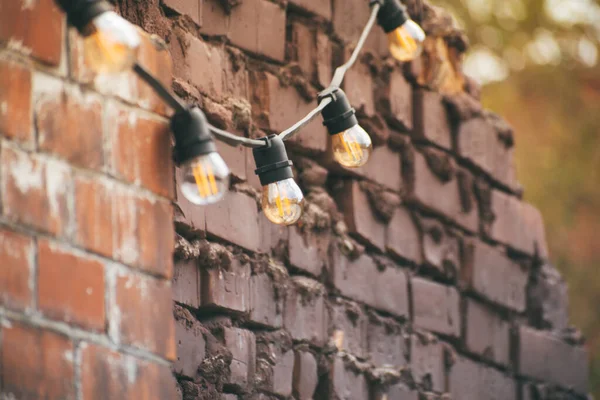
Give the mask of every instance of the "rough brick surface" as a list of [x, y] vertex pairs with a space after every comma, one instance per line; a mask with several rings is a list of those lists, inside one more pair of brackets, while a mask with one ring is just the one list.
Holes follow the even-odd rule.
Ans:
[[346, 365], [344, 359], [338, 356], [334, 359], [330, 374], [331, 374], [331, 398], [347, 400], [361, 400], [368, 399], [369, 395], [369, 387], [366, 378], [355, 370]]
[[510, 324], [492, 311], [480, 304], [474, 301], [469, 299], [466, 304], [465, 316], [466, 320], [465, 345], [468, 350], [493, 362], [507, 366], [510, 360]]
[[0, 304], [8, 308], [25, 309], [31, 307], [33, 298], [31, 283], [33, 279], [34, 253], [34, 244], [32, 239], [26, 236], [0, 228], [0, 264], [3, 268], [0, 272]]
[[325, 301], [323, 295], [323, 287], [317, 282], [307, 278], [301, 277], [295, 277], [285, 299], [284, 322], [284, 327], [291, 332], [294, 339], [310, 341], [316, 344], [322, 345], [326, 339], [327, 333], [327, 312], [325, 306]]
[[418, 334], [412, 336], [410, 341], [411, 367], [411, 371], [414, 379], [429, 390], [440, 392], [444, 392], [446, 388], [444, 350], [443, 345], [434, 338]]
[[33, 138], [33, 118], [31, 106], [32, 86], [32, 79], [30, 70], [13, 62], [0, 61], [0, 135], [3, 136], [25, 142], [30, 142]]
[[455, 336], [460, 336], [460, 308], [459, 306], [460, 296], [458, 292], [455, 288], [428, 281], [421, 278], [415, 278], [411, 280], [412, 288], [413, 319], [416, 326], [425, 329], [433, 331], [444, 335]]
[[414, 113], [415, 128], [413, 132], [413, 137], [417, 140], [425, 140], [446, 149], [450, 149], [452, 145], [452, 129], [447, 111], [442, 102], [442, 97], [438, 93], [425, 90], [417, 90], [414, 95], [415, 106]]
[[517, 388], [514, 380], [495, 369], [478, 364], [466, 358], [459, 357], [451, 368], [449, 375], [449, 388], [452, 398], [468, 400], [513, 400], [517, 399]]
[[339, 298], [337, 298], [332, 301], [330, 313], [330, 337], [336, 347], [340, 351], [344, 351], [362, 359], [366, 358], [368, 353], [367, 335], [369, 322], [366, 314], [362, 308], [357, 304], [349, 302]]

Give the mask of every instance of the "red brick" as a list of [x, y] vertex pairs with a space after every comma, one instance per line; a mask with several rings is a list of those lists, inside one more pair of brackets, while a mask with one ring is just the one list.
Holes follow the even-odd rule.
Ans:
[[176, 263], [174, 267], [173, 286], [173, 300], [196, 309], [200, 307], [200, 272], [197, 265], [197, 260]]
[[[368, 5], [364, 1], [358, 0], [333, 0], [333, 25], [335, 33], [345, 41], [349, 43], [356, 43], [369, 18], [370, 12]], [[379, 27], [374, 27], [374, 31]]]
[[327, 267], [327, 257], [330, 241], [329, 235], [321, 234], [310, 232], [303, 234], [298, 227], [289, 227], [289, 244], [288, 248], [289, 254], [289, 261], [291, 265], [315, 276], [320, 276], [323, 269]]
[[281, 289], [276, 289], [274, 283], [271, 279], [268, 274], [252, 275], [250, 282], [250, 310], [249, 317], [251, 322], [274, 328], [280, 328], [283, 323], [283, 294]]
[[[368, 116], [372, 116], [375, 112], [375, 102], [374, 93], [375, 89], [372, 74], [371, 76], [370, 67], [359, 58], [357, 62], [346, 74], [343, 87], [352, 106], [361, 114]], [[351, 55], [351, 49], [346, 47], [345, 55], [345, 59], [349, 59]]]
[[369, 322], [366, 314], [360, 305], [338, 298], [331, 300], [330, 318], [329, 320], [330, 324], [329, 331], [331, 335], [330, 341], [333, 341], [338, 351], [343, 351], [353, 355], [361, 359], [366, 359], [368, 355], [367, 331]]
[[253, 382], [256, 369], [256, 342], [255, 335], [249, 331], [237, 328], [224, 328], [224, 343], [231, 353], [233, 357], [230, 367], [231, 374], [228, 383], [244, 390]]
[[313, 354], [307, 351], [296, 351], [295, 354], [294, 370], [293, 375], [294, 376], [293, 389], [294, 397], [300, 400], [312, 400], [318, 381], [318, 367], [317, 362]]
[[125, 355], [91, 344], [83, 344], [81, 352], [81, 386], [82, 400], [120, 399], [131, 400], [142, 398], [150, 400], [171, 399], [176, 399], [176, 384], [173, 374], [168, 366], [155, 364], [139, 360], [130, 355]]
[[449, 379], [449, 390], [453, 399], [470, 400], [517, 400], [517, 385], [513, 379], [494, 369], [476, 363], [463, 357], [459, 357], [450, 370]]
[[108, 257], [112, 257], [113, 253], [113, 226], [112, 222], [113, 210], [113, 191], [111, 185], [103, 181], [82, 176], [77, 176], [75, 182], [75, 210], [76, 240], [77, 244], [87, 249]]
[[500, 305], [522, 312], [526, 307], [526, 290], [528, 279], [528, 272], [517, 263], [513, 261], [503, 251], [478, 241], [468, 242], [463, 252], [466, 256], [463, 263], [463, 268], [461, 272], [462, 280], [469, 289]]
[[369, 246], [383, 250], [386, 243], [386, 225], [376, 217], [371, 207], [367, 194], [361, 189], [358, 181], [352, 180], [348, 180], [343, 182], [343, 186], [336, 196], [338, 200], [339, 209], [344, 215], [349, 232], [359, 240]]
[[290, 3], [302, 8], [310, 12], [318, 15], [323, 17], [328, 20], [332, 18], [332, 13], [331, 0], [290, 0]]
[[415, 326], [444, 335], [459, 337], [460, 333], [460, 310], [459, 306], [460, 298], [458, 291], [452, 287], [446, 286], [419, 278], [412, 278], [413, 310], [413, 321]]
[[425, 218], [421, 218], [420, 222], [422, 234], [424, 260], [429, 267], [433, 267], [438, 273], [450, 279], [456, 279], [461, 266], [460, 259], [460, 243], [458, 237], [450, 233], [438, 220]]
[[288, 46], [289, 57], [291, 61], [296, 62], [308, 80], [316, 83], [321, 87], [327, 87], [332, 77], [332, 47], [328, 36], [320, 30], [314, 28], [298, 22], [291, 22], [291, 42]]
[[68, 207], [68, 199], [71, 190], [70, 171], [67, 166], [57, 161], [45, 159], [28, 153], [3, 147], [1, 153], [2, 194], [3, 214], [12, 220], [47, 232], [61, 236], [67, 233], [70, 214]]
[[391, 366], [395, 368], [399, 368], [405, 366], [408, 361], [406, 357], [408, 350], [405, 341], [404, 333], [400, 325], [391, 318], [387, 318], [379, 317], [374, 314], [369, 316], [368, 335], [368, 345], [370, 358], [370, 362], [378, 367]]
[[227, 270], [219, 269], [202, 269], [201, 274], [201, 301], [203, 307], [218, 308], [223, 310], [243, 313], [250, 311], [250, 264], [243, 265], [238, 260], [234, 260]]
[[97, 331], [104, 331], [106, 317], [104, 292], [105, 288], [104, 267], [100, 262], [87, 258], [81, 257], [45, 240], [41, 240], [38, 244], [38, 305], [43, 314], [53, 319], [57, 319]]
[[411, 350], [410, 348], [411, 359], [410, 366], [413, 378], [419, 383], [425, 386], [429, 391], [444, 392], [446, 389], [445, 376], [444, 347], [437, 339], [430, 335], [415, 334], [411, 338]]
[[2, 330], [1, 340], [2, 350], [0, 354], [0, 367], [3, 371], [2, 384], [2, 394], [8, 398], [27, 400], [43, 399], [54, 400], [65, 399], [74, 400], [76, 396], [75, 390], [74, 359], [73, 344], [65, 337], [55, 333], [37, 328], [25, 326], [15, 322], [6, 322]]
[[[31, 98], [32, 82], [31, 71], [14, 63], [4, 61], [0, 61], [0, 136], [4, 136], [8, 138], [28, 143], [32, 142], [33, 138], [32, 113], [31, 106], [32, 102]], [[4, 0], [5, 3], [10, 0]]]
[[303, 277], [298, 276], [292, 278], [291, 285], [286, 294], [284, 313], [284, 328], [291, 333], [292, 337], [297, 340], [304, 340], [309, 341], [316, 345], [323, 345], [327, 339], [327, 311], [325, 307], [324, 292], [324, 287], [316, 281]]
[[458, 182], [456, 178], [452, 179], [448, 182], [444, 182], [437, 177], [430, 169], [423, 154], [415, 151], [414, 168], [414, 187], [412, 193], [412, 198], [424, 206], [437, 212], [452, 220], [464, 228], [474, 232], [478, 231], [478, 211], [474, 208], [468, 212], [463, 211], [460, 196]]
[[109, 331], [118, 332], [119, 340], [123, 343], [146, 349], [170, 360], [174, 360], [176, 356], [175, 343], [175, 329], [171, 311], [172, 305], [172, 297], [171, 288], [166, 282], [147, 277], [130, 274], [116, 276], [115, 298], [110, 313], [111, 317]]
[[[171, 56], [165, 45], [158, 39], [143, 30], [139, 29], [141, 36], [141, 45], [138, 54], [138, 62], [166, 87], [172, 86], [173, 68], [173, 64]], [[171, 114], [171, 110], [149, 85], [136, 75], [131, 72], [126, 74], [132, 76], [128, 79], [135, 81], [137, 89], [135, 95], [135, 103], [142, 108], [149, 110], [167, 117]]]
[[391, 126], [401, 131], [410, 131], [413, 127], [413, 115], [412, 88], [405, 78], [400, 69], [396, 68], [390, 73], [389, 81], [378, 85], [376, 91], [377, 105], [382, 114]]
[[589, 390], [589, 357], [585, 348], [573, 346], [558, 339], [548, 332], [539, 331], [521, 325], [518, 332], [519, 339], [518, 354], [518, 370], [521, 375], [541, 380], [567, 388], [571, 388], [581, 395], [587, 394]]
[[422, 262], [421, 237], [420, 233], [410, 212], [404, 206], [397, 208], [390, 222], [387, 227], [386, 236], [386, 250], [395, 257], [412, 262], [418, 265]]
[[224, 8], [222, 3], [218, 0], [202, 0], [201, 5], [202, 24], [200, 31], [202, 34], [214, 36], [226, 36], [228, 32], [230, 20], [229, 15]]
[[200, 6], [202, 2], [201, 0], [162, 0], [161, 2], [165, 4], [169, 8], [173, 10], [182, 15], [186, 15], [190, 17], [196, 24], [201, 25], [202, 21], [201, 7]]
[[343, 295], [362, 302], [375, 308], [384, 311], [400, 316], [407, 316], [409, 312], [408, 305], [408, 286], [407, 278], [403, 270], [395, 267], [388, 267], [381, 271], [371, 257], [364, 255], [355, 260], [348, 260], [336, 247], [333, 251], [331, 280], [333, 284]]
[[204, 359], [206, 352], [206, 344], [200, 324], [196, 321], [189, 311], [178, 306], [175, 306], [174, 314], [176, 319], [175, 328], [175, 338], [177, 345], [177, 358], [173, 365], [174, 372], [178, 374], [186, 376], [193, 379], [196, 377], [198, 368]]
[[399, 154], [389, 149], [388, 147], [382, 146], [374, 149], [367, 164], [362, 167], [353, 170], [352, 172], [382, 185], [396, 192], [401, 192], [403, 185], [401, 172], [401, 159]]
[[[112, 166], [117, 176], [121, 177], [131, 183], [138, 184], [162, 196], [172, 198], [174, 191], [174, 181], [171, 142], [171, 136], [168, 126], [165, 122], [140, 116], [134, 111], [121, 110], [116, 117], [116, 125], [112, 132]], [[113, 125], [115, 116], [110, 115]]]
[[[307, 102], [294, 87], [282, 85], [277, 77], [267, 72], [252, 72], [250, 76], [252, 95], [252, 110], [255, 121], [260, 128], [278, 133], [290, 127], [309, 113], [316, 106], [316, 102]], [[323, 153], [328, 149], [329, 137], [320, 119], [316, 118], [307, 125], [294, 137], [288, 143], [298, 147], [302, 150]]]
[[3, 23], [0, 27], [0, 42], [8, 42], [8, 46], [24, 52], [45, 63], [56, 66], [60, 63], [62, 48], [64, 18], [60, 10], [53, 0], [41, 0], [34, 3], [30, 3], [24, 0], [1, 0], [0, 5], [3, 17]]
[[510, 324], [492, 311], [484, 306], [468, 298], [466, 305], [466, 320], [465, 343], [466, 347], [469, 351], [497, 364], [508, 366], [510, 359]]
[[459, 154], [477, 166], [494, 179], [509, 188], [514, 188], [518, 186], [513, 158], [513, 147], [504, 144], [495, 128], [483, 118], [475, 118], [461, 124], [457, 136], [457, 150]]
[[104, 164], [104, 143], [102, 117], [102, 106], [99, 97], [81, 93], [77, 88], [64, 88], [61, 81], [38, 75], [34, 81], [36, 96], [35, 116], [39, 147], [43, 151], [47, 151], [65, 159], [73, 165], [91, 169], [100, 170]]
[[246, 0], [232, 10], [230, 18], [229, 33], [229, 38], [234, 45], [254, 53], [262, 54], [277, 61], [284, 61], [285, 51], [286, 23], [286, 15], [285, 10], [279, 5], [266, 0]]
[[449, 116], [443, 103], [441, 95], [435, 92], [420, 89], [414, 92], [414, 128], [412, 135], [415, 140], [425, 141], [447, 149], [452, 149], [452, 128]]
[[382, 388], [375, 389], [374, 396], [373, 400], [389, 400], [393, 399], [412, 400], [419, 400], [419, 393], [415, 390], [414, 392], [401, 384], [397, 384], [390, 387]]
[[2, 267], [0, 270], [0, 304], [8, 308], [14, 308], [20, 310], [26, 309], [32, 307], [32, 293], [34, 253], [34, 244], [31, 238], [22, 235], [11, 231], [0, 229], [0, 264]]
[[260, 233], [258, 223], [258, 211], [256, 201], [252, 198], [242, 193], [236, 192], [229, 192], [225, 196], [219, 203], [205, 207], [206, 223], [207, 232], [222, 239], [238, 245], [252, 251], [256, 251], [261, 247], [260, 238]]
[[359, 400], [364, 400], [369, 399], [369, 387], [368, 382], [364, 375], [357, 371], [357, 369], [346, 366], [344, 361], [340, 356], [336, 356], [330, 371], [330, 378], [332, 394], [330, 398], [338, 399]]

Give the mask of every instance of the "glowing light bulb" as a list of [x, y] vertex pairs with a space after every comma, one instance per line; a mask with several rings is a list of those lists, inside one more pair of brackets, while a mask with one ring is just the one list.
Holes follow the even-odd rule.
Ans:
[[195, 158], [182, 166], [183, 172], [183, 178], [180, 184], [182, 194], [192, 203], [198, 205], [206, 205], [215, 203], [222, 199], [224, 195], [229, 189], [229, 179], [230, 171], [221, 156], [217, 152], [212, 152]]
[[389, 44], [389, 50], [392, 56], [397, 60], [402, 62], [414, 60], [416, 58], [421, 54], [423, 47], [423, 43], [426, 37], [424, 32], [418, 24], [409, 19], [401, 26], [387, 33]]
[[91, 68], [97, 73], [119, 73], [131, 68], [136, 61], [141, 40], [136, 28], [130, 23], [112, 11], [108, 11], [100, 14], [96, 17], [83, 29], [84, 35], [84, 54]]
[[262, 206], [265, 216], [273, 223], [281, 225], [291, 225], [297, 222], [302, 215], [304, 204], [304, 198], [302, 192], [292, 177], [284, 180], [269, 184], [263, 187], [262, 200]]
[[370, 137], [360, 125], [356, 125], [340, 133], [331, 136], [332, 144], [332, 148], [334, 159], [340, 164], [345, 167], [352, 168], [356, 168], [366, 164], [372, 151], [372, 143]]

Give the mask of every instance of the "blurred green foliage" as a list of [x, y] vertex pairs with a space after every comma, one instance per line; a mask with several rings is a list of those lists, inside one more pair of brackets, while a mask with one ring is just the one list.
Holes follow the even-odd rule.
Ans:
[[593, 395], [600, 400], [600, 67], [598, 63], [598, 46], [600, 42], [600, 2], [591, 0], [433, 0], [432, 2], [451, 11], [459, 24], [467, 33], [471, 42], [471, 49], [465, 61], [465, 71], [483, 84], [483, 101], [486, 107], [504, 116], [515, 127], [517, 169], [519, 178], [525, 189], [525, 198], [539, 208], [544, 215], [552, 259], [569, 283], [571, 323], [583, 330], [592, 357], [591, 382]]

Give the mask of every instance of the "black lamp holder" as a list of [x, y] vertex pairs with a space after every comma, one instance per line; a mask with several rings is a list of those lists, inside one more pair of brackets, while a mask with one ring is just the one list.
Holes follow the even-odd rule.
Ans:
[[85, 27], [97, 16], [106, 12], [113, 10], [112, 6], [104, 0], [55, 0], [67, 15], [68, 23], [77, 28], [82, 35], [85, 35]]
[[183, 164], [197, 157], [217, 151], [214, 141], [209, 129], [209, 126], [204, 113], [197, 108], [195, 107], [176, 112], [171, 119], [171, 129], [175, 138], [175, 156], [178, 164]]
[[381, 6], [377, 15], [377, 22], [383, 29], [387, 33], [391, 32], [401, 26], [410, 19], [406, 7], [398, 0], [370, 0], [371, 6], [374, 4], [380, 4]]
[[264, 186], [287, 179], [293, 178], [293, 172], [291, 166], [294, 164], [289, 160], [283, 140], [277, 135], [272, 135], [261, 139], [265, 142], [264, 146], [253, 149], [253, 154], [257, 168], [255, 172], [259, 177], [262, 186]]
[[358, 121], [355, 114], [355, 109], [351, 107], [349, 100], [343, 90], [339, 88], [334, 88], [331, 90], [327, 90], [319, 94], [318, 101], [320, 104], [325, 98], [330, 98], [331, 102], [323, 109], [322, 114], [324, 121], [323, 123], [327, 128], [330, 135], [336, 135], [358, 124]]

